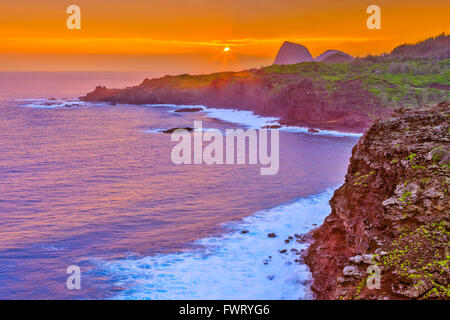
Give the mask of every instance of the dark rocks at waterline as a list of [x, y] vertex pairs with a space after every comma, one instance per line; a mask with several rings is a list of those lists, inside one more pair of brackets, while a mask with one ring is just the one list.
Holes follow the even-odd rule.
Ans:
[[300, 280], [296, 282], [303, 286], [308, 286], [310, 285], [312, 281], [309, 279], [303, 279], [305, 280]]
[[276, 234], [274, 233], [269, 233], [267, 236], [270, 238], [275, 238], [276, 236]]
[[266, 265], [272, 260], [272, 256], [268, 256], [268, 258], [263, 260], [263, 264]]
[[198, 112], [203, 111], [203, 108], [183, 108], [175, 110], [175, 112], [181, 113], [186, 112]]
[[299, 234], [295, 234], [296, 242], [299, 243], [303, 244], [304, 243], [310, 243], [312, 240], [312, 234], [313, 233], [309, 232], [308, 233], [300, 235]]
[[[311, 289], [320, 300], [347, 299], [379, 300], [386, 299], [437, 299], [448, 300], [448, 267], [435, 262], [448, 260], [446, 249], [450, 240], [448, 229], [450, 206], [448, 199], [448, 164], [439, 163], [450, 150], [450, 142], [448, 138], [448, 116], [450, 112], [450, 102], [444, 102], [435, 106], [417, 107], [409, 109], [398, 109], [390, 118], [375, 121], [353, 149], [344, 184], [336, 190], [330, 202], [331, 212], [322, 225], [313, 231], [313, 239], [305, 259], [314, 279]], [[367, 275], [367, 265], [378, 265], [382, 267], [381, 272], [380, 290], [373, 290], [359, 284]]]
[[319, 130], [312, 128], [308, 128], [308, 132], [311, 133], [319, 133]]
[[261, 128], [263, 129], [278, 129], [283, 127], [280, 125], [266, 125]]
[[296, 254], [298, 257], [295, 262], [302, 264], [306, 264], [307, 249], [303, 249], [301, 250], [297, 253]]
[[178, 128], [173, 128], [159, 131], [163, 133], [168, 133], [170, 134], [176, 131], [177, 130], [185, 130], [189, 132], [192, 132], [193, 130], [193, 128], [189, 127], [176, 127]]
[[283, 249], [283, 250], [278, 251], [282, 254], [287, 253], [287, 249]]
[[[332, 96], [324, 95], [322, 90], [326, 90], [326, 82], [321, 81], [317, 88], [315, 82], [309, 77], [298, 79], [297, 73], [282, 74], [287, 84], [280, 87], [284, 89], [273, 93], [268, 88], [278, 86], [279, 73], [269, 73], [254, 71], [248, 71], [248, 77], [237, 76], [233, 73], [216, 74], [217, 79], [199, 87], [190, 86], [204, 78], [193, 76], [186, 79], [180, 76], [163, 77], [145, 81], [140, 85], [123, 89], [107, 89], [101, 86], [80, 99], [84, 101], [100, 102], [115, 101], [122, 103], [137, 104], [160, 104], [177, 102], [178, 106], [174, 110], [184, 107], [206, 105], [218, 107], [235, 109], [237, 105], [242, 105], [242, 109], [252, 111], [257, 114], [279, 118], [280, 123], [267, 123], [264, 125], [287, 125], [318, 126], [322, 129], [355, 132], [362, 132], [372, 121], [364, 107], [364, 113], [362, 106], [372, 109], [376, 107], [378, 102], [372, 97], [373, 93], [364, 88], [361, 80], [338, 82]], [[389, 111], [381, 109], [385, 111], [374, 112], [374, 116], [381, 116]], [[180, 82], [189, 86], [189, 90], [178, 86]], [[358, 91], [358, 95], [353, 94]]]
[[243, 234], [247, 234], [250, 232], [247, 230], [243, 230], [239, 233]]

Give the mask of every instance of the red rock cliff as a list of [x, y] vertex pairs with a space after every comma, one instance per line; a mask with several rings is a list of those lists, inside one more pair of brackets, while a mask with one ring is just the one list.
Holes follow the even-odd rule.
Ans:
[[[313, 232], [314, 243], [310, 246], [305, 260], [310, 267], [314, 279], [312, 288], [318, 299], [408, 299], [435, 298], [450, 299], [449, 243], [450, 239], [450, 207], [448, 193], [450, 156], [449, 103], [444, 102], [433, 108], [399, 113], [392, 118], [376, 121], [354, 147], [344, 185], [337, 190], [330, 202], [332, 211], [323, 224]], [[368, 279], [367, 268], [371, 265], [377, 265], [381, 271], [381, 289], [370, 289], [365, 285]]]

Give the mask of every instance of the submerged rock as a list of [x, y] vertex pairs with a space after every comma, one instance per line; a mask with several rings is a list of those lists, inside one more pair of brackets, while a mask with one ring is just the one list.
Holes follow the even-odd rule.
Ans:
[[266, 125], [261, 128], [263, 129], [278, 129], [283, 127], [280, 125]]
[[175, 112], [179, 113], [196, 112], [203, 111], [203, 108], [183, 108], [175, 110]]
[[177, 128], [173, 128], [165, 130], [161, 130], [162, 133], [170, 133], [170, 134], [177, 130], [185, 130], [189, 132], [192, 132], [193, 130], [193, 128], [189, 127], [175, 127]]

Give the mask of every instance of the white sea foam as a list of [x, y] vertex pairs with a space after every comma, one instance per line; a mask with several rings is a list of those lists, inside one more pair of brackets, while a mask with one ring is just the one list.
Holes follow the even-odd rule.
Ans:
[[[284, 240], [296, 233], [301, 234], [310, 231], [314, 224], [320, 225], [331, 210], [328, 203], [334, 190], [330, 189], [322, 193], [253, 214], [240, 222], [224, 225], [228, 230], [223, 236], [206, 238], [198, 241], [203, 249], [178, 253], [152, 256], [136, 259], [127, 259], [100, 263], [100, 267], [113, 280], [115, 285], [128, 288], [112, 299], [306, 299], [311, 298], [309, 290], [310, 273], [306, 265], [293, 262], [300, 257], [289, 250], [294, 248], [298, 250], [307, 248], [307, 245], [293, 242], [286, 244]], [[277, 238], [269, 238], [268, 233], [276, 233]], [[240, 230], [249, 230], [248, 234], [241, 234]], [[288, 249], [287, 253], [279, 253], [283, 249]]]
[[259, 129], [267, 125], [276, 124], [279, 119], [275, 117], [265, 117], [257, 115], [251, 111], [231, 109], [226, 109], [206, 108], [204, 111], [208, 117], [217, 119], [247, 127], [253, 129]]
[[[204, 113], [210, 118], [218, 119], [227, 122], [233, 123], [251, 129], [258, 129], [272, 125], [277, 125], [280, 119], [276, 117], [265, 117], [257, 115], [253, 111], [232, 109], [209, 108], [202, 105], [187, 105], [165, 104], [146, 104], [147, 107], [164, 107], [180, 109], [183, 108], [202, 108]], [[46, 99], [16, 99], [13, 101], [24, 102], [28, 102], [24, 104], [20, 104], [20, 106], [34, 108], [39, 108], [46, 109], [68, 107], [74, 107], [86, 104], [86, 103], [77, 99], [58, 99], [54, 100]], [[359, 133], [352, 133], [329, 130], [318, 130], [318, 132], [309, 132], [308, 127], [281, 126], [279, 131], [292, 132], [296, 132], [305, 134], [330, 136], [337, 137], [360, 137], [363, 135]], [[159, 131], [165, 129], [156, 129], [154, 130], [142, 130], [146, 133], [162, 133]], [[89, 103], [92, 104], [103, 104], [101, 103]], [[173, 112], [176, 110], [172, 110], [169, 112]]]
[[65, 107], [63, 108], [76, 107], [82, 105], [84, 105], [84, 102], [77, 99], [17, 99], [13, 101], [22, 102], [27, 102], [23, 104], [19, 104], [19, 106], [32, 108], [49, 109], [60, 108]]
[[354, 137], [358, 138], [362, 136], [364, 134], [360, 133], [356, 133], [344, 132], [329, 130], [325, 130], [315, 129], [319, 132], [309, 132], [309, 128], [305, 127], [304, 127], [285, 126], [287, 127], [282, 127], [278, 130], [290, 132], [296, 132], [314, 135], [321, 135], [337, 137]]
[[[204, 111], [209, 117], [241, 125], [253, 129], [259, 129], [265, 127], [263, 126], [277, 125], [280, 119], [276, 117], [265, 117], [257, 115], [252, 111], [229, 109], [206, 108]], [[286, 126], [281, 126], [280, 131], [293, 132], [315, 135], [321, 135], [337, 137], [360, 137], [363, 135], [359, 133], [352, 133], [327, 130], [318, 130], [318, 132], [309, 132], [309, 128], [304, 127]]]
[[165, 128], [159, 128], [155, 129], [149, 129], [141, 130], [140, 132], [144, 133], [155, 134], [155, 133], [159, 134], [163, 133], [164, 130], [168, 130]]

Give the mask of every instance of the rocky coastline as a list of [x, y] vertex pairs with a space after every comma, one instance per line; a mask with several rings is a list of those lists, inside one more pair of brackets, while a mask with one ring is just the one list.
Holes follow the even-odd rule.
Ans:
[[[294, 54], [307, 62], [284, 65], [292, 60], [283, 53], [277, 57], [279, 64], [238, 72], [226, 72], [204, 75], [179, 75], [145, 80], [139, 85], [122, 89], [109, 89], [101, 85], [80, 99], [85, 101], [133, 104], [173, 104], [184, 106], [176, 112], [194, 112], [202, 110], [185, 107], [203, 105], [207, 107], [249, 110], [261, 116], [279, 117], [280, 121], [266, 128], [278, 128], [282, 125], [307, 127], [309, 132], [316, 133], [317, 129], [359, 133], [365, 132], [353, 150], [344, 184], [335, 192], [330, 202], [332, 211], [321, 226], [306, 235], [293, 235], [284, 242], [312, 243], [306, 252], [295, 251], [300, 263], [306, 262], [314, 278], [311, 287], [316, 299], [450, 299], [450, 204], [448, 195], [450, 158], [449, 104], [450, 36], [444, 34], [413, 45], [403, 45], [393, 50], [389, 55], [354, 59], [334, 50], [326, 52], [336, 63], [314, 62], [305, 48], [295, 46]], [[369, 279], [368, 267], [376, 267], [380, 272], [380, 287], [374, 289], [367, 286]]]
[[259, 115], [279, 118], [281, 125], [295, 126], [356, 133], [362, 133], [377, 119], [388, 117], [392, 111], [402, 108], [413, 108], [449, 100], [448, 80], [450, 67], [450, 36], [444, 34], [412, 45], [405, 45], [397, 47], [389, 54], [354, 59], [343, 52], [336, 50], [328, 50], [314, 60], [305, 46], [286, 42], [281, 47], [275, 63], [270, 66], [236, 72], [223, 72], [195, 75], [184, 74], [178, 75], [167, 75], [160, 78], [146, 79], [138, 85], [121, 89], [111, 89], [101, 86], [79, 99], [86, 101], [132, 104], [173, 104], [185, 106], [194, 106], [203, 105], [207, 107], [249, 110]]
[[[80, 99], [84, 101], [135, 104], [174, 104], [186, 106], [203, 105], [207, 107], [230, 109], [249, 110], [259, 115], [280, 118], [280, 124], [289, 126], [310, 127], [318, 129], [358, 133], [362, 133], [370, 124], [374, 117], [386, 116], [391, 110], [382, 107], [363, 86], [359, 80], [343, 84], [330, 95], [324, 86], [309, 79], [303, 79], [284, 86], [279, 92], [275, 92], [274, 78], [255, 71], [246, 71], [239, 74], [232, 74], [217, 78], [209, 83], [191, 87], [195, 79], [184, 79], [181, 86], [176, 85], [179, 76], [168, 76], [157, 79], [147, 79], [137, 86], [123, 89], [110, 89], [100, 86]], [[291, 78], [289, 75], [281, 78]]]
[[[377, 121], [368, 129], [353, 150], [344, 184], [334, 194], [330, 202], [332, 211], [321, 226], [312, 232], [312, 241], [305, 258], [313, 276], [312, 289], [317, 299], [450, 299], [450, 203], [448, 193], [450, 181], [450, 133], [449, 129], [450, 103], [444, 102], [436, 106], [417, 110], [399, 111], [389, 118]], [[374, 265], [380, 268], [381, 289], [369, 289], [366, 284], [368, 278], [367, 267]]]

